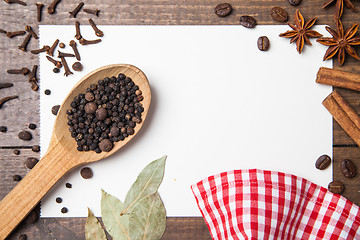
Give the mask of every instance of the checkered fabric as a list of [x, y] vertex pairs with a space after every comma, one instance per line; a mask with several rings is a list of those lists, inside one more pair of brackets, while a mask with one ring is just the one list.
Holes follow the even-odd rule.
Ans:
[[252, 169], [250, 170], [238, 170], [226, 172], [209, 177], [191, 186], [199, 208], [207, 224], [213, 239], [330, 239], [360, 239], [360, 208], [340, 195], [331, 193], [326, 189], [300, 177], [279, 172]]

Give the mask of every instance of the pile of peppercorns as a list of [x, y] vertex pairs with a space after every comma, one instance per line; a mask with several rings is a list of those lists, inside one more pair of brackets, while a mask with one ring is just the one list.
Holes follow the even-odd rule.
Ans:
[[113, 147], [114, 142], [122, 141], [127, 137], [134, 134], [134, 129], [137, 124], [142, 122], [141, 114], [145, 111], [141, 102], [143, 99], [142, 93], [138, 86], [130, 78], [121, 73], [116, 77], [107, 78], [98, 81], [98, 84], [93, 84], [86, 90], [85, 94], [80, 94], [76, 96], [70, 105], [72, 108], [67, 110], [67, 115], [69, 128], [72, 137], [76, 139], [78, 151], [87, 151], [91, 150], [101, 154], [102, 151], [109, 152]]

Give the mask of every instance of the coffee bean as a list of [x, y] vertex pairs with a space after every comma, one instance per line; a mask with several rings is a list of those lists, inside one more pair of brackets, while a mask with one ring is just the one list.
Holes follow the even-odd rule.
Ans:
[[61, 213], [67, 213], [68, 211], [69, 210], [65, 207], [64, 206], [61, 210]]
[[32, 130], [36, 129], [37, 125], [36, 127], [36, 124], [30, 123], [28, 127], [30, 127], [28, 128]]
[[341, 170], [344, 176], [348, 178], [352, 178], [356, 176], [357, 172], [357, 169], [354, 163], [350, 159], [346, 159], [341, 162]]
[[38, 145], [33, 145], [32, 147], [32, 151], [35, 152], [39, 152], [40, 150], [40, 146]]
[[107, 112], [105, 108], [99, 108], [97, 109], [95, 114], [97, 119], [101, 121], [102, 120], [104, 120], [107, 116]]
[[328, 186], [328, 190], [333, 193], [337, 194], [341, 194], [344, 190], [344, 184], [339, 181], [332, 181], [334, 182], [330, 182]]
[[317, 160], [315, 164], [315, 167], [320, 170], [323, 170], [327, 168], [331, 163], [331, 158], [327, 155], [323, 155], [321, 156], [317, 159]]
[[4, 132], [2, 133], [7, 132], [7, 127], [5, 126], [0, 126], [0, 132]]
[[13, 152], [15, 155], [19, 155], [20, 154], [20, 150], [15, 149]]
[[220, 17], [225, 17], [229, 15], [232, 11], [232, 6], [228, 3], [222, 3], [218, 5], [217, 5], [214, 9], [215, 14]]
[[56, 116], [57, 115], [60, 108], [60, 105], [57, 105], [53, 106], [51, 110], [52, 114]]
[[44, 91], [45, 96], [46, 95], [50, 95], [51, 94], [51, 90], [47, 89]]
[[79, 62], [75, 62], [72, 66], [73, 70], [76, 71], [82, 71], [83, 69], [83, 65]]
[[32, 136], [30, 132], [24, 130], [24, 131], [19, 132], [18, 136], [19, 138], [20, 139], [26, 141], [30, 141], [32, 138]]
[[281, 22], [286, 22], [288, 19], [288, 14], [283, 8], [277, 7], [273, 7], [271, 10], [270, 14], [272, 18], [276, 21]]
[[107, 152], [111, 151], [112, 147], [113, 149], [113, 144], [109, 139], [105, 139], [103, 140], [99, 143], [99, 145], [100, 149], [105, 152]]
[[55, 201], [57, 202], [55, 203], [62, 203], [62, 199], [63, 198], [57, 197]]
[[30, 157], [25, 161], [25, 165], [28, 169], [32, 169], [39, 161], [38, 159], [31, 157]]
[[72, 188], [72, 184], [68, 183], [65, 184], [66, 188]]
[[300, 4], [301, 2], [301, 0], [289, 0], [289, 3], [294, 6], [296, 6]]
[[93, 177], [93, 173], [91, 169], [92, 168], [86, 167], [85, 167], [81, 169], [80, 173], [81, 175], [84, 179], [88, 179]]
[[19, 234], [18, 240], [27, 240], [27, 235], [25, 234], [21, 234], [20, 236]]
[[60, 71], [60, 69], [58, 68], [54, 68], [53, 71], [55, 73], [59, 73]]
[[240, 19], [240, 24], [245, 27], [248, 28], [253, 28], [255, 27], [257, 23], [255, 19], [253, 17], [249, 16], [241, 16]]
[[39, 218], [39, 214], [37, 209], [35, 209], [37, 208], [33, 209], [25, 219], [25, 223], [30, 224], [36, 223], [37, 222]]
[[270, 46], [270, 42], [268, 38], [269, 37], [264, 36], [260, 36], [262, 37], [259, 37], [257, 43], [258, 49], [262, 51], [266, 51], [268, 50]]
[[13, 180], [15, 181], [19, 181], [23, 178], [19, 175], [13, 175]]

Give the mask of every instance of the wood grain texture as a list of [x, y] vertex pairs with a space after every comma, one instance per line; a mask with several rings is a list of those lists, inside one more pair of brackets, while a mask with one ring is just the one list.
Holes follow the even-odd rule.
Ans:
[[[106, 1], [94, 0], [86, 0], [84, 8], [97, 8], [101, 10], [99, 17], [80, 12], [77, 18], [82, 24], [88, 24], [88, 18], [92, 17], [98, 25], [105, 24], [175, 25], [179, 24], [190, 25], [238, 25], [240, 15], [251, 15], [255, 17], [259, 24], [282, 24], [273, 21], [269, 14], [270, 9], [275, 6], [283, 7], [289, 14], [289, 21], [292, 22], [296, 7], [291, 6], [287, 0], [252, 0], [246, 1], [236, 0], [231, 2], [234, 9], [233, 13], [225, 18], [219, 18], [213, 12], [213, 8], [221, 2], [213, 0], [194, 1], [190, 0], [173, 1], [159, 0], [126, 0], [122, 1], [110, 0]], [[27, 128], [29, 122], [39, 123], [39, 93], [31, 91], [26, 77], [6, 74], [6, 69], [26, 67], [31, 68], [34, 64], [38, 64], [38, 57], [28, 52], [22, 52], [16, 47], [22, 43], [23, 37], [9, 39], [0, 34], [0, 71], [1, 75], [0, 82], [14, 82], [14, 88], [0, 90], [0, 96], [19, 95], [19, 99], [7, 103], [0, 111], [0, 125], [7, 125], [9, 130], [6, 134], [0, 133], [0, 200], [16, 185], [11, 179], [13, 173], [19, 173], [23, 176], [27, 171], [23, 165], [27, 157], [37, 155], [28, 149], [22, 149], [21, 156], [16, 156], [12, 153], [13, 149], [2, 148], [6, 146], [13, 148], [17, 146], [28, 147], [39, 142], [39, 128], [33, 133], [34, 139], [30, 142], [22, 142], [16, 137], [19, 131]], [[40, 219], [38, 223], [30, 225], [22, 225], [13, 233], [9, 239], [16, 239], [20, 233], [26, 233], [29, 239], [83, 239], [85, 218], [52, 218], [50, 219]], [[343, 179], [336, 165], [343, 157], [354, 157], [353, 161], [359, 166], [359, 149], [338, 124], [334, 122], [334, 145], [344, 147], [334, 147], [334, 178], [344, 180], [346, 188], [344, 195], [359, 204], [358, 179]], [[0, 1], [0, 28], [11, 31], [23, 30], [26, 24], [31, 25], [36, 32], [38, 32], [38, 24], [36, 20], [36, 8], [34, 0], [29, 0], [27, 7], [14, 4], [10, 5]], [[211, 239], [206, 227], [202, 218], [168, 218], [167, 228], [163, 239], [171, 240], [176, 239]], [[334, 27], [333, 20], [334, 6], [324, 10], [320, 8], [325, 0], [304, 1], [298, 7], [307, 20], [317, 15], [318, 19], [317, 24], [326, 24]], [[42, 24], [74, 24], [74, 19], [69, 17], [69, 11], [73, 10], [77, 3], [69, 0], [62, 0], [57, 7], [57, 13], [50, 15], [46, 13], [46, 7], [44, 7]], [[349, 90], [337, 89], [340, 93], [359, 114], [360, 112], [360, 93]], [[334, 67], [335, 68], [360, 74], [359, 61], [347, 58], [344, 66], [340, 68], [335, 60]], [[360, 22], [360, 15], [345, 8], [342, 19], [345, 26]], [[28, 50], [39, 48], [38, 40], [31, 39]], [[360, 1], [352, 1], [355, 6], [360, 9]], [[43, 4], [48, 5], [52, 0], [46, 0]]]
[[[80, 165], [97, 161], [107, 157], [114, 153], [130, 141], [139, 131], [145, 121], [150, 106], [151, 98], [150, 86], [147, 78], [143, 72], [135, 66], [120, 64], [115, 64], [102, 67], [91, 72], [81, 79], [70, 92], [65, 99], [57, 115], [49, 147], [40, 161], [15, 188], [0, 201], [0, 239], [4, 239], [40, 201], [59, 179], [72, 169]], [[67, 117], [66, 110], [71, 109], [70, 105], [75, 97], [82, 93], [84, 93], [89, 86], [96, 83], [100, 79], [108, 78], [118, 75], [122, 73], [131, 78], [134, 83], [141, 89], [143, 98], [142, 103], [144, 110], [141, 116], [143, 121], [134, 127], [135, 134], [128, 137], [123, 141], [115, 143], [113, 149], [108, 152], [104, 151], [98, 154], [93, 151], [85, 152], [80, 152], [75, 148], [76, 144], [75, 140], [68, 133]]]

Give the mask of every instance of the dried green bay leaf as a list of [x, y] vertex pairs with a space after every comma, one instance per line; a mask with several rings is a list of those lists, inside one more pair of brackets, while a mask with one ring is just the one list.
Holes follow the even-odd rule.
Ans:
[[124, 209], [122, 212], [122, 214], [130, 213], [135, 206], [141, 201], [145, 198], [157, 192], [158, 189], [162, 181], [164, 174], [166, 156], [165, 156], [152, 162], [145, 167], [138, 176], [136, 180], [131, 187], [126, 196], [124, 204]]
[[165, 230], [166, 226], [166, 211], [163, 203], [158, 193], [153, 194], [146, 197], [142, 199], [130, 213], [129, 224], [129, 233], [132, 240], [159, 240], [162, 236]]
[[92, 210], [88, 209], [88, 215], [85, 226], [85, 234], [86, 240], [107, 240], [105, 233], [99, 221], [98, 220], [91, 211]]
[[127, 240], [131, 239], [128, 233], [128, 215], [120, 215], [123, 209], [124, 204], [118, 199], [102, 190], [101, 209], [101, 213], [103, 222], [107, 230], [114, 240]]

